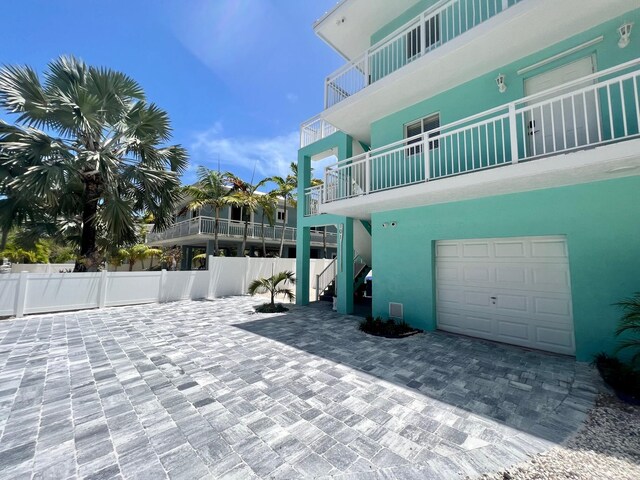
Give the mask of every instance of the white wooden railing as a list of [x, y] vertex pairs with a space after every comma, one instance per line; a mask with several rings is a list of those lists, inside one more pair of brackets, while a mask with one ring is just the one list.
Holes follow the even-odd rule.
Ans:
[[640, 58], [612, 68], [581, 78], [563, 85], [440, 127], [422, 134], [387, 145], [336, 163], [327, 167], [321, 192], [316, 188], [306, 190], [307, 212], [317, 214], [319, 204], [346, 199], [385, 190], [540, 158], [546, 156], [640, 137]]
[[[331, 262], [320, 274], [316, 275], [315, 289], [316, 291], [316, 301], [318, 301], [322, 292], [334, 281], [334, 289], [337, 293], [337, 258], [334, 258]], [[354, 280], [362, 273], [364, 269], [369, 267], [359, 254], [354, 251], [353, 272], [353, 276]]]
[[[163, 231], [149, 233], [147, 237], [147, 243], [151, 243], [190, 236], [199, 235], [214, 236], [215, 218], [211, 217], [200, 216], [192, 219], [179, 222]], [[282, 225], [270, 225], [253, 222], [249, 222], [247, 230], [247, 238], [260, 239], [264, 238], [269, 241], [279, 241], [282, 234]], [[245, 222], [225, 219], [219, 219], [218, 234], [221, 239], [228, 238], [242, 238], [244, 234]], [[295, 242], [297, 237], [297, 229], [293, 227], [285, 227], [284, 238], [287, 243]], [[320, 243], [324, 241], [322, 232], [311, 231], [311, 242]], [[337, 242], [336, 232], [326, 232], [326, 243], [334, 246]]]
[[374, 45], [350, 63], [342, 67], [327, 77], [325, 84], [325, 108], [329, 108], [437, 48], [520, 2], [522, 0], [442, 0], [415, 17]]
[[302, 123], [300, 129], [300, 146], [301, 148], [316, 142], [338, 131], [338, 129], [318, 115]]

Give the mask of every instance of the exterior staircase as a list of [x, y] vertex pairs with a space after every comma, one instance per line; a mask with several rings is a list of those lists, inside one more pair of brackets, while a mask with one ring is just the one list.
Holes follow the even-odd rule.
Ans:
[[[337, 259], [334, 259], [320, 274], [316, 276], [316, 301], [332, 301], [336, 294], [336, 286], [337, 274], [336, 267]], [[354, 296], [359, 296], [365, 288], [365, 281], [366, 277], [372, 268], [364, 261], [361, 256], [356, 254], [354, 261]]]

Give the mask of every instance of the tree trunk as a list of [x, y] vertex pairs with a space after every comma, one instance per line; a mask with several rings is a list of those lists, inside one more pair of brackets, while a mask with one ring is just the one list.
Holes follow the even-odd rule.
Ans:
[[218, 256], [219, 247], [218, 240], [219, 218], [219, 208], [217, 205], [215, 208], [214, 235], [214, 256]]
[[282, 258], [282, 257], [284, 242], [285, 231], [287, 222], [287, 197], [285, 194], [284, 201], [284, 210], [283, 225], [281, 235], [279, 251], [279, 257]]
[[76, 261], [75, 271], [97, 271], [98, 263], [96, 248], [96, 244], [97, 230], [95, 224], [95, 219], [98, 207], [99, 187], [95, 180], [86, 180], [85, 184], [83, 197], [82, 232], [80, 250], [80, 254], [82, 262], [82, 266]]
[[263, 210], [262, 215], [262, 223], [261, 228], [262, 238], [262, 242], [263, 256], [265, 259], [267, 255], [266, 252], [265, 234], [264, 230], [265, 226], [265, 215]]
[[133, 263], [130, 259], [129, 264], [129, 270], [127, 271], [131, 272], [133, 271], [134, 261]]
[[0, 242], [0, 251], [3, 251], [6, 247], [6, 245], [7, 241], [9, 232], [9, 228], [3, 228], [2, 230], [2, 234]]
[[246, 246], [248, 233], [248, 226], [249, 220], [245, 219], [243, 238], [242, 246], [238, 253], [237, 257], [243, 257]]

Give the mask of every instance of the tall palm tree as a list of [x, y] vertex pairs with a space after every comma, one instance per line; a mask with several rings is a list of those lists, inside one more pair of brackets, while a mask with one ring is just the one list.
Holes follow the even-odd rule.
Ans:
[[295, 196], [297, 188], [298, 178], [298, 170], [296, 162], [292, 162], [290, 165], [290, 173], [285, 178], [278, 176], [271, 177], [271, 181], [276, 184], [277, 188], [272, 191], [273, 194], [283, 199], [284, 204], [283, 205], [284, 212], [282, 224], [282, 229], [279, 248], [279, 256], [282, 257], [286, 227], [288, 216], [287, 207], [289, 202], [294, 207], [296, 203]]
[[270, 178], [266, 178], [255, 184], [247, 182], [230, 173], [229, 179], [232, 186], [231, 192], [228, 200], [229, 204], [237, 206], [242, 209], [242, 217], [244, 220], [243, 240], [241, 248], [238, 250], [237, 257], [243, 257], [246, 246], [248, 233], [248, 226], [252, 213], [256, 212], [260, 206], [262, 194], [258, 193], [258, 189], [270, 181]]
[[197, 175], [198, 181], [193, 185], [184, 187], [183, 192], [191, 198], [187, 205], [187, 209], [191, 210], [198, 209], [208, 205], [214, 209], [214, 255], [218, 255], [219, 249], [219, 245], [218, 241], [220, 210], [224, 207], [229, 204], [229, 196], [231, 189], [227, 184], [231, 174], [208, 169], [200, 165]]
[[77, 215], [81, 220], [80, 254], [86, 270], [96, 270], [101, 259], [96, 242], [100, 229], [105, 231], [112, 244], [120, 245], [135, 241], [135, 217], [137, 212], [148, 211], [154, 215], [156, 228], [167, 228], [180, 193], [179, 175], [187, 167], [187, 153], [180, 145], [163, 146], [171, 137], [171, 128], [167, 113], [154, 104], [147, 102], [142, 87], [127, 75], [110, 69], [90, 66], [73, 57], [61, 57], [50, 63], [41, 80], [35, 70], [27, 66], [8, 66], [0, 69], [0, 107], [17, 116], [14, 126], [0, 120], [0, 174], [9, 169], [24, 168], [24, 174], [14, 176], [8, 181], [0, 179], [0, 185], [6, 183], [17, 196], [43, 203], [53, 219], [58, 219], [62, 215]]
[[277, 207], [277, 198], [269, 192], [268, 194], [262, 195], [259, 200], [259, 206], [261, 210], [261, 231], [262, 245], [263, 257], [267, 257], [265, 238], [265, 219], [267, 220], [270, 226], [273, 226], [275, 222], [275, 214]]

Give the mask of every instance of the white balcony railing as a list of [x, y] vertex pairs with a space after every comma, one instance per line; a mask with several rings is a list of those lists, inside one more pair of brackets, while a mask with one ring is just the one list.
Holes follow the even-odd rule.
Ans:
[[443, 0], [432, 6], [372, 46], [365, 52], [350, 63], [328, 76], [325, 82], [325, 108], [329, 108], [362, 90], [369, 85], [385, 77], [509, 8], [523, 0]]
[[306, 213], [310, 215], [319, 213], [319, 204], [337, 201], [381, 191], [536, 159], [547, 156], [640, 137], [640, 58], [613, 68], [572, 81], [563, 85], [481, 113], [427, 132], [338, 162], [325, 168], [324, 186], [306, 189]]
[[[163, 231], [148, 233], [147, 242], [151, 244], [163, 241], [199, 235], [205, 235], [213, 238], [214, 232], [215, 218], [201, 216], [179, 222]], [[263, 236], [268, 241], [279, 241], [282, 234], [282, 225], [272, 225], [265, 224], [263, 228], [262, 223], [249, 222], [247, 232], [247, 238], [262, 240]], [[225, 219], [219, 219], [218, 235], [222, 241], [226, 238], [241, 239], [244, 234], [245, 222]], [[323, 232], [311, 231], [311, 241], [315, 243], [322, 243], [326, 240], [326, 244], [333, 245], [337, 243], [336, 233], [327, 231], [323, 240]], [[295, 242], [297, 237], [297, 229], [293, 227], [285, 227], [284, 237], [286, 242]]]
[[336, 132], [338, 129], [323, 119], [322, 120], [319, 115], [306, 121], [301, 125], [300, 132], [300, 148], [304, 147], [320, 140]]

